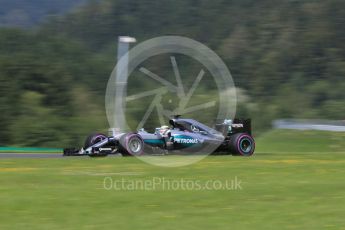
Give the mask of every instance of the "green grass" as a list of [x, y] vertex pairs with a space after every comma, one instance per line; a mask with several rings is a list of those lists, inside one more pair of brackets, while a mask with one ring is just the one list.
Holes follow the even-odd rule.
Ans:
[[[0, 229], [175, 229], [344, 229], [345, 223], [344, 215], [345, 211], [345, 152], [305, 151], [315, 147], [306, 147], [295, 154], [290, 149], [279, 152], [265, 152], [259, 151], [255, 156], [248, 158], [225, 156], [211, 156], [193, 165], [177, 168], [165, 168], [149, 165], [135, 158], [86, 158], [38, 159], [0, 159]], [[103, 188], [104, 177], [109, 177], [115, 180], [140, 181], [151, 181], [155, 178], [163, 178], [167, 181], [184, 179], [198, 181], [202, 184], [209, 180], [227, 181], [236, 177], [240, 180], [242, 189], [232, 190], [165, 190], [157, 184], [156, 189], [146, 191], [142, 190], [127, 191], [107, 190]], [[274, 131], [274, 135], [267, 134], [267, 138], [278, 139], [286, 134]], [[264, 149], [263, 143], [267, 143], [264, 138], [258, 138], [258, 149]], [[282, 146], [277, 143], [273, 146]]]
[[308, 153], [318, 152], [322, 153], [333, 152], [345, 152], [345, 133], [343, 132], [314, 131], [308, 130], [304, 131], [286, 130], [274, 130], [261, 135], [257, 139], [257, 151], [265, 153], [303, 153], [310, 152]]

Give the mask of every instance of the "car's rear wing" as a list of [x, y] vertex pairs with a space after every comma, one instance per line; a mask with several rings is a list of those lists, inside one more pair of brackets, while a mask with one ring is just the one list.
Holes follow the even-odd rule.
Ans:
[[224, 136], [228, 136], [237, 133], [247, 133], [251, 135], [252, 134], [251, 123], [251, 119], [248, 119], [236, 118], [233, 120], [224, 120], [223, 123], [219, 124], [215, 124], [217, 125], [215, 127], [217, 131], [221, 132]]
[[251, 135], [252, 134], [251, 119], [243, 119], [235, 118], [233, 124], [232, 123], [232, 128], [235, 133], [239, 133], [239, 132], [243, 133], [247, 133]]

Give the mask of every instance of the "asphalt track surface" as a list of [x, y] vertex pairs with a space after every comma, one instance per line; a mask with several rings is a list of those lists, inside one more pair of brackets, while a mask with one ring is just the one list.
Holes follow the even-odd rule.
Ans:
[[[48, 158], [71, 158], [78, 157], [76, 158], [85, 157], [89, 157], [88, 155], [74, 156], [63, 156], [63, 153], [0, 153], [0, 160], [3, 158], [27, 158], [32, 159], [37, 158], [41, 159]], [[117, 154], [115, 155], [109, 155], [106, 157], [119, 157], [122, 155]]]
[[61, 158], [63, 157], [62, 153], [0, 153], [0, 159], [3, 158]]

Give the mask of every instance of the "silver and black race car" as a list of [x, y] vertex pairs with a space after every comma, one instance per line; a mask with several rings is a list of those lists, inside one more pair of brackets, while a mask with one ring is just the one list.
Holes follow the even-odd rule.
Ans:
[[251, 134], [251, 119], [245, 119], [224, 120], [222, 123], [215, 125], [215, 128], [211, 128], [193, 119], [186, 119], [176, 116], [169, 121], [170, 126], [164, 126], [157, 128], [154, 133], [150, 133], [142, 129], [136, 132], [126, 133], [116, 132], [113, 128], [108, 136], [100, 133], [92, 134], [86, 139], [84, 147], [80, 149], [72, 148], [68, 148], [64, 149], [64, 156], [78, 156], [82, 155], [97, 156], [105, 156], [111, 154], [121, 154], [124, 156], [137, 156], [145, 154], [227, 154], [246, 156], [251, 156], [254, 152], [255, 146], [255, 142]]

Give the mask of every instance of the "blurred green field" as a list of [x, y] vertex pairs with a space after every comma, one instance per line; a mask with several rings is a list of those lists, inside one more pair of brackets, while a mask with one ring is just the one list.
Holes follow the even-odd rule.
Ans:
[[277, 130], [270, 131], [263, 134], [256, 138], [257, 144], [257, 152], [262, 153], [314, 153], [345, 152], [345, 132], [335, 132], [307, 130], [303, 131], [291, 130], [281, 130], [277, 129]]
[[[318, 143], [295, 143], [296, 147], [286, 144], [289, 149], [280, 149], [284, 145], [279, 138], [291, 136], [285, 141], [294, 140], [298, 135], [300, 140], [310, 138], [307, 132], [283, 131], [274, 131], [258, 138], [258, 150], [255, 156], [248, 158], [225, 156], [211, 156], [193, 165], [177, 168], [164, 168], [149, 165], [135, 158], [112, 157], [95, 159], [90, 158], [32, 159], [0, 159], [0, 229], [345, 229], [345, 185], [344, 181], [345, 167], [345, 151], [329, 151], [334, 147], [324, 147], [321, 137]], [[103, 183], [106, 177], [116, 180], [138, 181], [151, 180], [155, 178], [163, 178], [170, 181], [183, 179], [205, 183], [210, 180], [226, 181], [236, 178], [241, 181], [241, 189], [233, 190], [199, 190], [169, 189], [163, 190], [161, 186], [151, 190], [118, 191], [114, 189], [106, 190]], [[333, 139], [333, 135], [341, 137], [340, 134], [321, 133]], [[273, 139], [275, 143], [267, 147]], [[318, 141], [319, 135], [315, 135]]]

